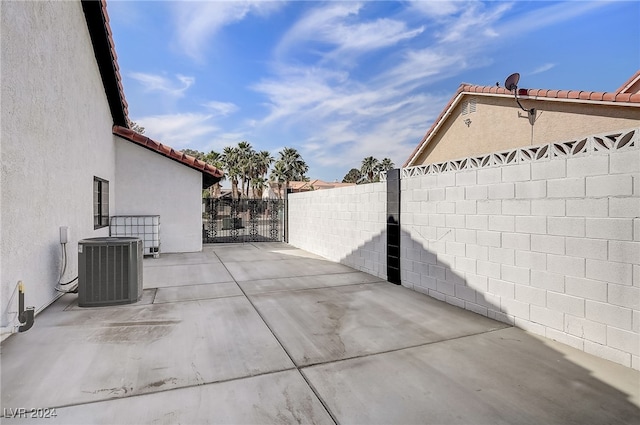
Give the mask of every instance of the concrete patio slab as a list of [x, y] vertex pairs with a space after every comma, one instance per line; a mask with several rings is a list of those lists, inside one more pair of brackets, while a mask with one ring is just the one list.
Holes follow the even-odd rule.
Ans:
[[107, 307], [64, 311], [59, 314], [41, 314], [36, 325], [29, 332], [2, 343], [2, 406], [61, 406], [129, 396], [232, 379], [293, 368], [292, 362], [244, 296], [217, 299], [123, 308]]
[[224, 423], [233, 424], [346, 423], [512, 423], [640, 423], [640, 373], [552, 341], [538, 337], [343, 266], [310, 256], [283, 243], [207, 246], [202, 254], [162, 254], [160, 259], [144, 259], [144, 284], [161, 286], [145, 289], [142, 300], [135, 304], [95, 308], [78, 308], [76, 294], [66, 294], [36, 317], [34, 328], [1, 342], [1, 423], [44, 423], [44, 419], [17, 418], [16, 409], [55, 408], [58, 416], [45, 422], [69, 424]]
[[243, 262], [250, 261], [252, 262], [256, 260], [256, 250], [260, 251], [259, 255], [261, 260], [267, 260], [274, 261], [288, 259], [295, 257], [310, 258], [324, 260], [322, 257], [309, 253], [305, 251], [284, 246], [281, 244], [270, 244], [270, 247], [266, 246], [262, 248], [256, 248], [250, 245], [253, 249], [245, 247], [233, 246], [228, 249], [216, 249], [213, 251], [222, 262]]
[[297, 365], [302, 366], [376, 353], [460, 337], [507, 327], [507, 325], [470, 312], [459, 309], [403, 287], [382, 283], [373, 283], [297, 291], [248, 295], [252, 302]]
[[185, 301], [210, 299], [234, 296], [242, 296], [243, 294], [238, 285], [234, 282], [221, 282], [223, 283], [205, 284], [178, 286], [162, 288], [158, 288], [156, 294], [154, 302], [156, 304]]
[[216, 259], [211, 263], [203, 263], [172, 265], [146, 267], [146, 260], [143, 275], [144, 288], [154, 288], [189, 285], [195, 284], [218, 283], [233, 281], [233, 277], [230, 275], [225, 266]]
[[180, 253], [162, 254], [157, 258], [149, 257], [145, 257], [144, 264], [145, 268], [161, 266], [176, 265], [199, 264], [210, 264], [221, 263], [213, 251], [209, 250], [204, 250], [200, 252], [190, 253]]
[[353, 268], [337, 263], [331, 262], [327, 260], [322, 260], [306, 258], [289, 258], [280, 260], [254, 260], [248, 268], [246, 261], [241, 262], [225, 261], [226, 267], [236, 281], [246, 281], [277, 278], [316, 275], [344, 273], [353, 272]]
[[349, 273], [341, 273], [325, 275], [302, 276], [287, 278], [279, 278], [259, 280], [238, 283], [247, 294], [256, 294], [269, 292], [304, 289], [308, 289], [356, 284], [365, 283], [380, 282], [385, 280], [365, 273], [353, 271]]
[[[561, 353], [550, 348], [525, 332], [515, 328], [509, 328], [439, 343], [306, 368], [302, 371], [340, 424], [416, 424], [420, 423], [443, 424], [586, 424], [637, 423], [640, 418], [639, 408], [627, 400], [627, 395], [593, 378], [590, 371], [571, 362]], [[611, 369], [627, 369], [611, 362], [607, 366]]]
[[[254, 377], [133, 397], [56, 409], [56, 417], [51, 419], [40, 419], [40, 423], [72, 425], [72, 424], [85, 425], [89, 422], [95, 424], [198, 424], [335, 424], [315, 395], [308, 386], [298, 371], [285, 371]], [[25, 423], [25, 421], [4, 419], [2, 424]]]

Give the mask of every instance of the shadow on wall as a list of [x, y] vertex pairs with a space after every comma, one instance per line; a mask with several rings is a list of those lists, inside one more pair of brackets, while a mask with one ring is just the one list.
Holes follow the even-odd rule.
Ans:
[[[460, 307], [505, 323], [514, 324], [513, 318], [501, 309], [499, 296], [488, 295], [488, 278], [483, 276], [475, 275], [470, 279], [452, 269], [453, 256], [438, 254], [423, 247], [423, 242], [415, 240], [408, 232], [401, 230], [401, 276], [402, 286], [412, 289], [453, 305]], [[379, 277], [386, 278], [386, 248], [381, 254], [380, 247], [386, 245], [387, 233], [383, 231], [355, 249], [343, 258], [339, 262], [365, 272], [376, 269], [380, 270]], [[373, 253], [377, 252], [380, 264], [376, 267]], [[437, 242], [445, 243], [447, 234], [444, 234]]]
[[[588, 422], [592, 421], [591, 413], [606, 421], [607, 412], [603, 412], [598, 403], [591, 405], [585, 401], [591, 397], [604, 397], [612, 403], [606, 410], [615, 413], [608, 419], [615, 421], [621, 418], [618, 414], [623, 413], [632, 422], [640, 417], [640, 398], [634, 394], [636, 384], [631, 383], [631, 388], [624, 392], [625, 388], [616, 388], [619, 384], [611, 373], [604, 374], [591, 370], [587, 355], [581, 351], [543, 337], [538, 337], [528, 334], [522, 334], [522, 344], [517, 344], [510, 355], [531, 360], [526, 362], [516, 362], [517, 365], [528, 365], [539, 368], [539, 379], [554, 387], [565, 388], [567, 393], [575, 392], [576, 414]], [[461, 274], [453, 271], [447, 255], [439, 255], [424, 248], [423, 243], [412, 238], [411, 234], [401, 230], [401, 256], [402, 286], [408, 288], [453, 305], [499, 321], [514, 324], [513, 317], [501, 308], [499, 296], [485, 293], [488, 289], [488, 278], [475, 275], [471, 281]], [[468, 353], [473, 360], [474, 367], [496, 369], [496, 373], [502, 376], [509, 375], [510, 384], [519, 376], [530, 376], [530, 370], [510, 370], [515, 366], [509, 362], [504, 365], [496, 364], [499, 360], [491, 357], [491, 349], [485, 351], [486, 347], [477, 347], [478, 353]], [[355, 249], [341, 259], [340, 263], [353, 266], [367, 261], [367, 256], [378, 247], [381, 241], [386, 241], [388, 235], [383, 231]], [[610, 366], [624, 375], [628, 373], [624, 366], [611, 363]], [[456, 352], [450, 355], [463, 361], [470, 359], [463, 354]], [[496, 337], [495, 349], [501, 350], [500, 338]], [[558, 361], [563, 364], [561, 373], [557, 369]], [[489, 359], [483, 356], [482, 352], [489, 353]], [[461, 375], [460, 380], [473, 378]], [[521, 384], [514, 384], [517, 391]], [[499, 292], [502, 288], [494, 288]]]
[[387, 251], [386, 247], [387, 241], [387, 235], [385, 230], [375, 236], [343, 258], [336, 260], [340, 263], [352, 267], [356, 269], [383, 279], [387, 279], [387, 274], [386, 259]]

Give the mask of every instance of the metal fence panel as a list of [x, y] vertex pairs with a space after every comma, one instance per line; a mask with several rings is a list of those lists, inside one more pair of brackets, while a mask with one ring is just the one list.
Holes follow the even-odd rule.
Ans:
[[203, 199], [203, 243], [222, 243], [245, 242], [278, 241], [284, 241], [284, 200], [240, 199], [210, 199]]

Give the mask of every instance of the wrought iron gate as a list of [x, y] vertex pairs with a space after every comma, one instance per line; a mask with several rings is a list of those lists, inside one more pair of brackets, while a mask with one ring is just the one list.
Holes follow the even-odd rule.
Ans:
[[203, 199], [203, 243], [255, 242], [268, 241], [284, 241], [284, 200], [240, 199], [210, 199]]

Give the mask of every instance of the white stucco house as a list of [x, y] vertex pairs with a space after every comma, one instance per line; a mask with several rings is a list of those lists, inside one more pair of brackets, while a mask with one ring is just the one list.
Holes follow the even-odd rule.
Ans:
[[[201, 190], [222, 179], [222, 171], [130, 130], [127, 105], [123, 92], [105, 1], [40, 1], [35, 2], [4, 2], [0, 3], [1, 26], [1, 142], [0, 219], [1, 241], [0, 266], [0, 325], [3, 339], [17, 330], [17, 282], [24, 282], [25, 304], [35, 307], [36, 315], [61, 295], [56, 289], [58, 282], [72, 279], [78, 272], [77, 258], [78, 240], [109, 235], [109, 218], [118, 215], [160, 215], [161, 252], [191, 252], [202, 250], [201, 217]], [[68, 263], [65, 275], [60, 277], [62, 266], [61, 226], [68, 229], [67, 255]]]

